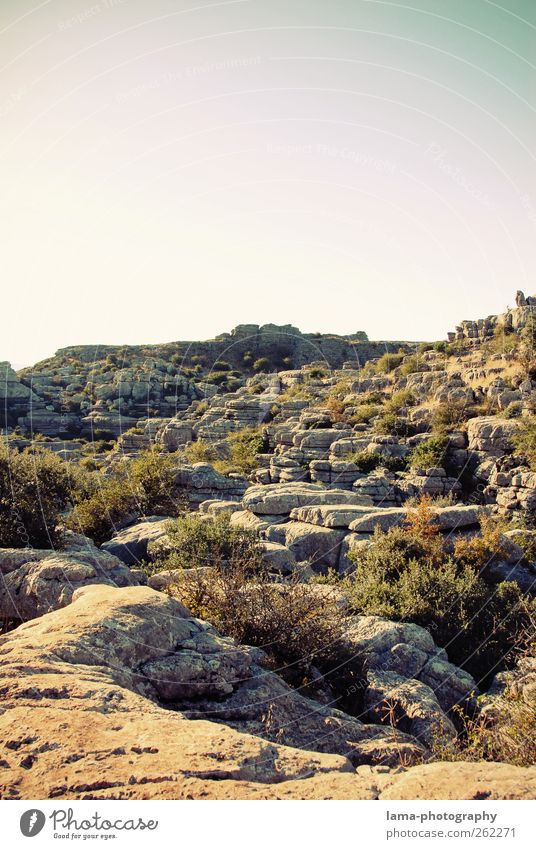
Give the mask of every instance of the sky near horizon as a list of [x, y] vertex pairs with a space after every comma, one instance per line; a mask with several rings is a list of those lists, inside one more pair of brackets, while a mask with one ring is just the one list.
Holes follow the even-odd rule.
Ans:
[[532, 0], [229, 0], [2, 0], [0, 7], [0, 217], [2, 277], [0, 359], [27, 366], [70, 344], [134, 344], [210, 338], [241, 323], [293, 323], [305, 332], [367, 333], [371, 339], [439, 339], [462, 320], [504, 311], [519, 289], [535, 294], [536, 179], [535, 158], [536, 1]]

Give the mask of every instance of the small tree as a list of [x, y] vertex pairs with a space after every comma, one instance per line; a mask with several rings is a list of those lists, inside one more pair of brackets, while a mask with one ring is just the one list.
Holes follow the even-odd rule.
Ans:
[[0, 445], [0, 547], [21, 547], [34, 546], [38, 548], [50, 548], [58, 542], [60, 534], [58, 524], [61, 514], [66, 508], [73, 496], [73, 480], [70, 474], [70, 466], [48, 450], [36, 449], [19, 453]]

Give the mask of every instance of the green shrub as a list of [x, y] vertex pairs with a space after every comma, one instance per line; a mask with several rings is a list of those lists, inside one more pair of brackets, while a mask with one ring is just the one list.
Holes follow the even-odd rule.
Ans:
[[350, 418], [350, 422], [353, 424], [368, 424], [374, 418], [378, 416], [382, 408], [374, 404], [362, 404], [355, 411]]
[[256, 372], [268, 372], [270, 368], [269, 360], [265, 357], [261, 357], [254, 361], [253, 366], [253, 370]]
[[433, 436], [419, 444], [410, 454], [410, 464], [412, 468], [418, 468], [426, 470], [435, 467], [443, 467], [446, 461], [448, 445], [449, 444], [448, 437], [444, 436]]
[[429, 371], [431, 370], [427, 363], [422, 360], [423, 359], [416, 354], [405, 358], [400, 367], [400, 372], [404, 377], [414, 373]]
[[318, 380], [327, 378], [328, 374], [326, 370], [318, 367], [311, 367], [306, 373], [306, 377], [312, 380]]
[[70, 503], [74, 485], [70, 466], [49, 451], [36, 449], [19, 453], [0, 445], [0, 547], [24, 547], [51, 548], [58, 542], [60, 533], [57, 527], [61, 514]]
[[406, 527], [390, 529], [386, 534], [376, 530], [371, 547], [365, 551], [354, 552], [349, 556], [355, 561], [356, 571], [342, 582], [355, 613], [382, 616], [400, 621], [410, 621], [427, 628], [439, 646], [445, 647], [452, 662], [467, 669], [479, 680], [488, 678], [504, 667], [512, 650], [527, 638], [536, 610], [536, 603], [527, 601], [515, 583], [503, 583], [491, 587], [472, 566], [455, 560], [445, 550], [446, 544], [434, 523], [429, 505], [421, 504]]
[[445, 434], [457, 429], [466, 421], [469, 416], [469, 411], [464, 403], [456, 403], [451, 402], [438, 405], [434, 411], [432, 417], [432, 431], [437, 434]]
[[376, 361], [376, 373], [389, 373], [399, 366], [400, 366], [404, 358], [404, 354], [400, 353], [396, 354], [392, 353], [385, 353]]
[[400, 472], [406, 470], [407, 466], [406, 461], [402, 458], [395, 457], [380, 453], [377, 454], [365, 450], [358, 452], [354, 452], [344, 457], [346, 462], [355, 464], [359, 472], [367, 474], [378, 468], [384, 468], [393, 472]]
[[379, 465], [381, 458], [377, 455], [365, 450], [357, 452], [352, 452], [344, 457], [344, 461], [356, 465], [359, 472], [366, 474], [375, 470]]
[[401, 436], [406, 437], [414, 433], [414, 428], [406, 417], [397, 415], [395, 412], [387, 412], [376, 420], [373, 427], [374, 434], [392, 436]]
[[[249, 574], [256, 575], [261, 567], [261, 559], [258, 548], [258, 543], [255, 533], [247, 529], [231, 527], [228, 514], [221, 514], [213, 519], [199, 513], [189, 513], [169, 522], [166, 539], [160, 546], [157, 542], [151, 545], [151, 555], [157, 558], [153, 566], [155, 571], [166, 569], [195, 569], [208, 566], [225, 567], [230, 564], [234, 568], [242, 567]], [[158, 556], [161, 550], [163, 556]]]
[[210, 373], [208, 378], [209, 382], [218, 386], [226, 387], [229, 382], [229, 373], [226, 371], [215, 371]]
[[246, 428], [229, 435], [228, 442], [230, 451], [229, 464], [232, 468], [246, 474], [247, 474], [257, 467], [256, 456], [266, 448], [265, 439], [263, 435], [262, 428]]
[[143, 452], [137, 459], [121, 462], [110, 477], [100, 478], [98, 488], [89, 496], [80, 498], [74, 508], [68, 523], [71, 528], [90, 537], [98, 544], [110, 538], [114, 530], [128, 520], [153, 514], [168, 514], [177, 512], [177, 504], [174, 495], [175, 472], [173, 458], [168, 455], [161, 455], [154, 451]]
[[198, 440], [191, 443], [184, 448], [182, 454], [189, 463], [210, 463], [214, 464], [220, 457], [218, 453], [211, 444], [202, 440]]
[[386, 414], [395, 414], [400, 412], [404, 407], [411, 406], [414, 402], [414, 397], [411, 391], [412, 390], [404, 389], [396, 392], [385, 402], [384, 409]]
[[521, 401], [512, 401], [502, 412], [502, 417], [509, 419], [513, 418], [517, 418], [521, 416], [523, 411], [523, 405]]
[[397, 433], [398, 419], [396, 413], [385, 413], [375, 422], [374, 429], [374, 433], [381, 435], [388, 435]]
[[521, 420], [519, 429], [512, 440], [516, 453], [519, 454], [532, 470], [536, 470], [536, 417], [532, 416]]

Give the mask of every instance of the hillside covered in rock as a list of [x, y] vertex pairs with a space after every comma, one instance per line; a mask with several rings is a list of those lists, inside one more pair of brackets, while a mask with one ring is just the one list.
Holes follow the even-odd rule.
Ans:
[[536, 784], [536, 671], [534, 653], [536, 610], [536, 300], [517, 293], [515, 307], [500, 316], [462, 323], [446, 341], [373, 343], [361, 332], [349, 338], [301, 333], [293, 327], [245, 325], [208, 342], [116, 348], [72, 347], [19, 374], [1, 364], [0, 534], [1, 712], [0, 788], [3, 798], [485, 798], [532, 798]]

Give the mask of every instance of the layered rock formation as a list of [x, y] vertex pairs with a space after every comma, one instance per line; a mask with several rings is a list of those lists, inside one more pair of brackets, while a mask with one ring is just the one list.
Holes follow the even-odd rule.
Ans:
[[[2, 709], [0, 761], [0, 788], [3, 799], [144, 798], [483, 798], [531, 798], [536, 788], [536, 768], [524, 769], [498, 764], [432, 764], [408, 768], [400, 766], [423, 750], [416, 740], [390, 728], [367, 724], [306, 699], [258, 664], [263, 654], [220, 637], [212, 627], [192, 618], [180, 604], [144, 587], [121, 589], [98, 586], [77, 590], [69, 606], [22, 626], [0, 639]], [[444, 723], [437, 699], [415, 692], [415, 685], [398, 685], [398, 699], [406, 704], [417, 696], [430, 714]], [[422, 728], [423, 717], [413, 714], [414, 731]], [[370, 684], [370, 700], [378, 683]], [[362, 640], [369, 625], [359, 632]]]

